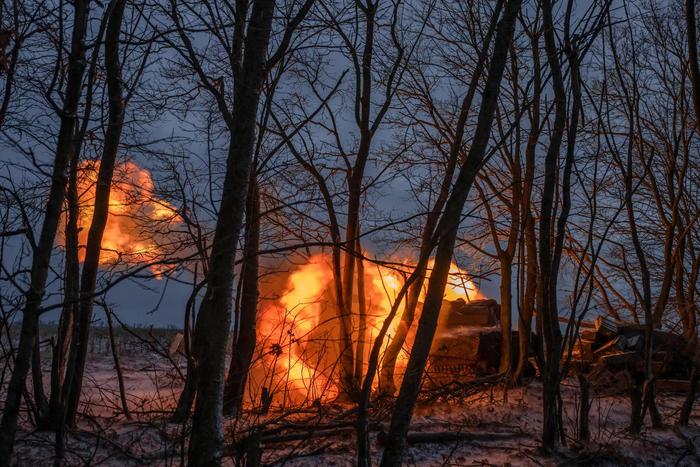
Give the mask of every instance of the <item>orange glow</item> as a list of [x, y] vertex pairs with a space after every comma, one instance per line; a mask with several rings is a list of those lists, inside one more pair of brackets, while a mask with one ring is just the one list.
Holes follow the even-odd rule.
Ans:
[[[472, 281], [468, 279], [469, 276], [467, 272], [461, 269], [453, 262], [450, 267], [448, 279], [446, 286], [444, 298], [447, 300], [452, 300], [462, 299], [468, 301], [476, 300], [485, 298], [478, 290], [476, 286]], [[432, 259], [429, 263], [429, 269], [432, 269], [434, 262]]]
[[[251, 373], [249, 389], [251, 400], [259, 401], [259, 391], [265, 386], [274, 396], [275, 402], [281, 405], [288, 403], [301, 404], [333, 398], [338, 394], [337, 382], [339, 371], [338, 363], [340, 331], [340, 323], [337, 312], [331, 254], [318, 253], [312, 256], [305, 264], [298, 266], [288, 273], [276, 287], [261, 283], [261, 297], [277, 296], [275, 300], [261, 300], [257, 331], [260, 357]], [[367, 322], [364, 357], [365, 371], [371, 347], [404, 282], [403, 274], [395, 270], [365, 262], [365, 297]], [[472, 281], [467, 279], [466, 273], [453, 264], [444, 298], [451, 300], [459, 298], [470, 300], [483, 298]], [[357, 294], [355, 293], [352, 307], [353, 339], [356, 354], [360, 337]], [[393, 336], [400, 321], [403, 308], [402, 304], [389, 329], [388, 336]], [[407, 361], [406, 352], [398, 357], [396, 375], [402, 375]], [[407, 345], [412, 346], [412, 334], [408, 334]], [[384, 343], [385, 349], [389, 338]]]
[[[101, 245], [100, 264], [105, 265], [120, 263], [132, 264], [151, 263], [163, 257], [162, 241], [167, 241], [168, 229], [178, 224], [180, 220], [175, 208], [167, 202], [156, 197], [154, 184], [149, 171], [129, 161], [116, 164], [110, 193], [109, 214]], [[80, 164], [78, 183], [79, 209], [78, 227], [79, 261], [84, 261], [86, 244], [93, 215], [98, 173], [100, 165], [99, 161], [85, 161]], [[158, 275], [166, 268], [161, 265], [152, 265], [151, 270]]]

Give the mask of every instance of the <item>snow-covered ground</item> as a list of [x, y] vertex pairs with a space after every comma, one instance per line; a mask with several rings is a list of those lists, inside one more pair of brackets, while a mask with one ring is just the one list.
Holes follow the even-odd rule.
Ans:
[[[439, 443], [435, 442], [411, 445], [404, 463], [417, 466], [523, 465], [700, 465], [700, 408], [695, 410], [690, 427], [681, 431], [673, 427], [683, 397], [660, 396], [658, 402], [668, 428], [657, 430], [646, 429], [639, 438], [627, 434], [630, 401], [623, 397], [607, 397], [594, 400], [590, 418], [591, 441], [584, 445], [576, 443], [576, 411], [578, 391], [574, 381], [567, 381], [563, 389], [566, 428], [569, 441], [557, 457], [544, 457], [539, 450], [541, 386], [535, 381], [523, 388], [512, 389], [505, 394], [501, 388], [490, 388], [463, 399], [440, 400], [418, 406], [413, 419], [412, 431], [473, 433], [469, 440]], [[160, 357], [144, 353], [122, 358], [122, 363], [132, 420], [126, 420], [121, 413], [117, 381], [110, 355], [93, 355], [90, 359], [84, 388], [85, 416], [81, 418], [80, 429], [67, 436], [65, 465], [95, 465], [116, 466], [139, 465], [181, 465], [184, 426], [169, 422], [168, 413], [174, 406], [181, 387], [181, 379], [171, 363]], [[270, 442], [268, 437], [262, 446], [263, 463], [288, 466], [327, 465], [354, 465], [355, 439], [347, 406], [331, 405], [284, 413], [274, 410], [266, 415], [247, 414], [243, 420], [227, 420], [227, 433], [231, 436], [235, 429], [265, 422], [267, 433], [287, 434], [311, 427], [314, 433], [302, 441]], [[52, 433], [29, 431], [26, 420], [16, 446], [16, 459], [19, 465], [53, 465], [54, 438]], [[373, 426], [372, 436], [374, 461], [378, 464], [382, 449], [379, 432], [387, 426], [391, 412], [385, 407]], [[236, 465], [232, 448], [225, 464]]]

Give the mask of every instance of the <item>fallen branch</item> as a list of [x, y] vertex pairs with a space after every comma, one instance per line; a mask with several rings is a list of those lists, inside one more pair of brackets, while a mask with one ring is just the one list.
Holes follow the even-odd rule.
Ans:
[[330, 437], [350, 433], [354, 433], [356, 427], [352, 426], [346, 426], [344, 427], [340, 427], [329, 429], [323, 429], [319, 430], [311, 429], [298, 433], [293, 433], [277, 435], [265, 436], [261, 437], [260, 440], [261, 444], [269, 444], [303, 440], [313, 437]]
[[[461, 432], [409, 432], [405, 441], [409, 444], [436, 443], [443, 443], [459, 441], [500, 441], [525, 437], [529, 436], [523, 432], [470, 432], [465, 431]], [[378, 440], [381, 445], [385, 445], [386, 441], [386, 432], [380, 431], [378, 435]]]
[[426, 391], [420, 394], [419, 399], [421, 403], [430, 403], [442, 398], [466, 398], [483, 391], [487, 388], [501, 383], [504, 379], [506, 373], [499, 373], [487, 376], [466, 382], [454, 381]]

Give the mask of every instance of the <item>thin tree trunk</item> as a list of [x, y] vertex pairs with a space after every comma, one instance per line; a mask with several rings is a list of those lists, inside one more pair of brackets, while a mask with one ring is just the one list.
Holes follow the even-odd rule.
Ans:
[[585, 375], [579, 375], [578, 377], [580, 392], [579, 420], [578, 429], [578, 437], [579, 441], [590, 441], [590, 435], [589, 414], [591, 405], [590, 390], [590, 383]]
[[574, 99], [567, 143], [567, 152], [562, 177], [562, 208], [558, 219], [555, 223], [555, 199], [558, 180], [559, 153], [566, 124], [566, 94], [562, 72], [556, 45], [551, 1], [543, 0], [542, 4], [544, 40], [546, 53], [552, 77], [555, 103], [555, 119], [545, 160], [544, 181], [541, 204], [540, 221], [540, 250], [541, 304], [540, 309], [542, 320], [543, 342], [542, 360], [543, 390], [543, 419], [542, 446], [545, 451], [551, 451], [564, 440], [562, 422], [560, 387], [560, 370], [562, 351], [562, 338], [558, 315], [557, 292], [558, 273], [561, 260], [566, 224], [571, 204], [570, 195], [570, 183], [581, 93], [578, 89], [578, 58], [568, 42], [568, 28], [572, 3], [569, 1], [565, 29], [565, 37], [571, 70]]
[[43, 424], [47, 428], [52, 427], [55, 432], [55, 465], [62, 465], [65, 449], [64, 440], [65, 432], [64, 387], [66, 361], [72, 337], [79, 293], [79, 279], [78, 230], [79, 204], [78, 189], [78, 173], [79, 157], [75, 156], [70, 164], [69, 186], [66, 193], [67, 215], [65, 230], [65, 266], [64, 289], [64, 303], [60, 319], [56, 343], [53, 347], [49, 412]]
[[[274, 114], [270, 115], [283, 135], [286, 144], [289, 150], [297, 161], [316, 181], [324, 201], [328, 216], [329, 226], [329, 232], [332, 242], [331, 250], [332, 254], [332, 267], [334, 290], [334, 296], [339, 317], [341, 320], [341, 325], [343, 317], [350, 314], [350, 308], [346, 309], [347, 304], [344, 301], [343, 285], [342, 262], [342, 250], [341, 252], [342, 239], [340, 231], [340, 227], [333, 202], [332, 196], [324, 177], [314, 165], [303, 158], [288, 136], [284, 134], [284, 128]], [[341, 326], [340, 333], [345, 333], [344, 328]]]
[[49, 407], [49, 413], [43, 424], [45, 428], [52, 427], [57, 430], [63, 422], [63, 391], [66, 366], [66, 359], [71, 341], [79, 293], [78, 221], [79, 207], [77, 183], [79, 158], [75, 156], [71, 162], [70, 176], [66, 195], [67, 213], [67, 219], [65, 229], [65, 266], [64, 289], [64, 303], [60, 319], [56, 341], [53, 347]]
[[258, 254], [260, 238], [260, 205], [258, 189], [254, 174], [252, 174], [246, 204], [245, 243], [243, 253], [244, 261], [241, 273], [242, 277], [239, 327], [236, 340], [233, 346], [229, 371], [224, 390], [224, 415], [235, 415], [239, 413], [243, 404], [248, 373], [255, 349], [256, 343], [256, 332], [258, 289], [259, 258]]
[[345, 313], [341, 316], [340, 357], [339, 355], [341, 387], [343, 392], [340, 397], [356, 399], [359, 393], [359, 381], [355, 377], [355, 372], [352, 336], [352, 309], [354, 286], [355, 267], [360, 252], [356, 251], [361, 226], [359, 214], [361, 206], [362, 184], [373, 136], [370, 119], [372, 104], [372, 64], [374, 53], [375, 18], [377, 10], [377, 2], [370, 2], [361, 9], [366, 22], [364, 33], [364, 46], [362, 51], [360, 76], [355, 77], [361, 81], [358, 85], [359, 99], [356, 103], [356, 120], [360, 133], [358, 148], [354, 164], [348, 175], [348, 208], [347, 215], [345, 264], [343, 282], [343, 301], [346, 308]]
[[0, 429], [0, 467], [4, 467], [10, 465], [16, 431], [21, 399], [25, 390], [26, 378], [32, 358], [34, 340], [37, 334], [38, 321], [42, 299], [44, 294], [53, 245], [58, 228], [67, 180], [66, 173], [74, 153], [74, 137], [83, 76], [85, 68], [85, 37], [89, 12], [89, 0], [76, 0], [74, 4], [74, 24], [71, 39], [71, 55], [68, 65], [68, 75], [60, 128], [55, 154], [51, 185], [44, 214], [44, 218], [38, 243], [34, 249], [30, 277], [30, 284], [25, 296], [21, 333], [12, 375], [8, 388]]
[[527, 364], [530, 353], [530, 340], [532, 332], [532, 321], [534, 314], [538, 275], [536, 236], [535, 238], [534, 220], [531, 214], [526, 210], [526, 221], [524, 239], [526, 253], [525, 274], [525, 289], [523, 297], [523, 301], [518, 319], [518, 337], [519, 341], [518, 362], [514, 373], [513, 380], [518, 382], [522, 377], [523, 373]]
[[514, 33], [516, 19], [520, 9], [520, 0], [510, 0], [507, 5], [498, 26], [487, 79], [484, 87], [477, 124], [471, 146], [446, 205], [436, 231], [437, 248], [434, 267], [429, 280], [427, 293], [414, 344], [393, 413], [387, 437], [387, 446], [382, 457], [381, 465], [387, 467], [401, 465], [406, 442], [406, 437], [412, 416], [414, 406], [420, 387], [424, 370], [436, 328], [463, 208], [472, 185], [482, 165], [490, 136], [503, 74]]
[[[379, 385], [380, 393], [386, 395], [392, 395], [396, 392], [395, 375], [395, 371], [396, 363], [405, 343], [409, 331], [413, 323], [423, 283], [425, 279], [425, 268], [416, 271], [418, 277], [410, 288], [406, 298], [406, 304], [398, 326], [384, 354], [379, 381]], [[421, 257], [430, 253], [425, 251], [431, 246], [425, 242], [421, 249]]]
[[108, 306], [104, 306], [104, 309], [108, 325], [108, 329], [110, 342], [110, 345], [118, 381], [118, 383], [120, 394], [120, 400], [122, 405], [122, 409], [127, 420], [131, 420], [131, 415], [128, 406], [124, 381], [123, 374], [120, 363], [117, 345], [113, 327], [112, 312]]
[[[0, 67], [0, 76], [4, 76], [4, 88], [2, 94], [2, 100], [0, 104], [0, 129], [4, 126], [10, 103], [12, 99], [13, 87], [17, 66], [19, 61], [22, 42], [19, 20], [21, 2], [17, 0], [13, 0], [13, 10], [12, 14], [13, 20], [13, 28], [12, 33], [15, 39], [15, 43], [9, 60], [9, 64], [5, 63], [6, 67]], [[0, 11], [0, 16], [4, 13]]]
[[[355, 354], [355, 380], [359, 382], [362, 378], [364, 369], [364, 356], [366, 348], [367, 331], [367, 311], [365, 291], [364, 263], [362, 257], [357, 257], [357, 280], [358, 302], [358, 333], [357, 348]], [[356, 243], [356, 252], [362, 253], [361, 243], [359, 237]]]
[[643, 410], [642, 387], [644, 380], [643, 374], [633, 376], [634, 382], [632, 387], [630, 390], [630, 401], [631, 405], [630, 420], [630, 426], [629, 431], [633, 434], [638, 434], [641, 430], [643, 423]]
[[681, 232], [677, 241], [677, 257], [674, 263], [674, 270], [673, 274], [675, 294], [675, 301], [678, 314], [681, 319], [683, 330], [683, 336], [687, 338], [691, 337], [690, 331], [694, 327], [694, 323], [691, 323], [691, 313], [688, 313], [688, 303], [685, 294], [685, 288], [684, 281], [685, 271], [684, 267], [685, 263], [685, 248], [686, 250], [685, 240]]
[[199, 292], [204, 285], [204, 282], [197, 283], [197, 266], [195, 266], [194, 280], [194, 286], [186, 304], [185, 309], [184, 323], [183, 327], [185, 352], [187, 360], [187, 372], [183, 389], [178, 400], [178, 403], [172, 417], [173, 422], [178, 423], [185, 422], [189, 417], [194, 399], [195, 391], [194, 386], [196, 365], [194, 363], [191, 350], [192, 344], [191, 345], [192, 324], [195, 320], [194, 316], [196, 304], [196, 298]]
[[125, 105], [122, 95], [122, 83], [119, 50], [119, 40], [126, 0], [112, 0], [112, 6], [107, 25], [105, 39], [105, 64], [108, 101], [108, 122], [95, 191], [95, 203], [91, 224], [89, 228], [81, 281], [76, 332], [72, 343], [66, 380], [67, 389], [65, 422], [74, 426], [81, 394], [84, 370], [87, 356], [90, 326], [92, 318], [94, 297], [103, 235], [109, 215], [109, 204], [112, 179], [123, 126]]
[[[630, 235], [639, 266], [642, 285], [641, 304], [645, 319], [644, 326], [645, 331], [644, 350], [644, 376], [646, 380], [641, 384], [638, 377], [631, 394], [632, 404], [630, 419], [630, 433], [639, 434], [643, 422], [644, 408], [649, 402], [649, 395], [653, 396], [652, 340], [654, 329], [650, 273], [646, 259], [646, 254], [638, 233], [633, 197], [634, 193], [633, 185], [635, 176], [633, 160], [635, 133], [635, 125], [641, 129], [641, 124], [639, 116], [639, 91], [637, 79], [628, 80], [631, 84], [631, 91], [626, 87], [627, 80], [623, 78], [621, 65], [615, 42], [611, 40], [610, 46], [617, 76], [620, 81], [624, 95], [628, 120], [626, 161], [616, 155], [617, 161], [624, 179], [625, 195], [624, 203], [629, 227]], [[642, 151], [644, 147], [640, 147], [640, 159], [646, 164]], [[609, 26], [611, 39], [612, 33], [611, 26]], [[633, 58], [636, 62], [636, 54]]]
[[[696, 130], [700, 128], [700, 66], [698, 62], [697, 37], [697, 30], [695, 14], [695, 0], [686, 0], [685, 5], [686, 28], [689, 54], [689, 66], [690, 70], [694, 110], [696, 119], [695, 124]], [[697, 367], [693, 364], [690, 376], [689, 388], [679, 416], [678, 425], [687, 427], [692, 410], [700, 377]], [[689, 293], [687, 298], [681, 298], [683, 311], [686, 317], [683, 321], [685, 326], [684, 335], [690, 342], [697, 343], [697, 324], [696, 309], [693, 300], [693, 293]], [[678, 280], [676, 288], [677, 294], [683, 289], [682, 280], [683, 266], [682, 255], [678, 260]], [[697, 261], [693, 261], [689, 287], [694, 290], [697, 277]], [[677, 248], [685, 248], [684, 243]]]
[[661, 287], [659, 288], [657, 299], [654, 305], [653, 314], [654, 328], [661, 328], [664, 314], [668, 302], [673, 281], [674, 269], [675, 263], [673, 247], [675, 235], [674, 234], [677, 221], [677, 217], [678, 206], [676, 205], [673, 210], [671, 225], [666, 227], [663, 252], [664, 264]]
[[501, 277], [500, 288], [500, 307], [501, 345], [501, 352], [499, 370], [503, 374], [511, 371], [512, 363], [512, 351], [511, 347], [512, 337], [512, 320], [511, 316], [512, 298], [512, 285], [511, 281], [512, 273], [512, 257], [502, 257], [500, 260], [500, 273]]
[[37, 420], [40, 421], [48, 414], [48, 401], [45, 394], [43, 386], [43, 375], [41, 363], [40, 336], [38, 332], [34, 340], [32, 359], [32, 382]]
[[[354, 365], [354, 347], [352, 339], [352, 334], [353, 325], [352, 321], [353, 299], [354, 279], [357, 261], [355, 248], [357, 237], [357, 227], [359, 208], [359, 198], [360, 190], [351, 189], [349, 196], [350, 200], [348, 211], [348, 225], [346, 229], [346, 248], [343, 281], [343, 301], [345, 308], [340, 317], [339, 360], [341, 398], [355, 399], [358, 389], [358, 382], [355, 378]], [[353, 201], [357, 198], [357, 202]]]
[[230, 126], [230, 142], [221, 200], [209, 261], [206, 293], [201, 305], [194, 332], [193, 357], [196, 365], [195, 378], [196, 395], [191, 437], [188, 452], [188, 466], [210, 466], [219, 464], [223, 446], [223, 397], [226, 350], [230, 330], [234, 259], [243, 219], [255, 141], [255, 132], [259, 99], [266, 72], [266, 57], [275, 5], [274, 0], [259, 0], [254, 3], [246, 37], [245, 53], [240, 78], [235, 87], [235, 105]]
[[540, 131], [540, 112], [541, 80], [539, 46], [539, 32], [533, 32], [531, 38], [534, 72], [534, 94], [531, 109], [530, 131], [525, 152], [525, 166], [523, 184], [522, 209], [523, 235], [525, 262], [525, 289], [518, 319], [518, 332], [519, 344], [518, 361], [513, 377], [516, 382], [520, 380], [527, 363], [530, 352], [530, 339], [532, 332], [532, 322], [536, 300], [538, 276], [537, 241], [535, 230], [535, 222], [533, 214], [532, 194], [535, 174], [535, 157]]
[[[428, 214], [422, 233], [419, 258], [429, 255], [434, 247], [433, 236], [441, 214], [450, 193], [450, 189], [457, 163], [462, 150], [462, 145], [468, 117], [477, 88], [483, 74], [490, 45], [504, 1], [500, 0], [494, 9], [489, 28], [484, 40], [484, 45], [470, 81], [469, 87], [462, 102], [454, 139], [451, 144], [449, 157], [438, 197], [432, 209]], [[407, 336], [414, 320], [427, 269], [427, 263], [423, 266], [417, 266], [416, 272], [417, 276], [407, 295], [406, 304], [396, 331], [389, 344], [384, 354], [379, 381], [381, 394], [392, 395], [396, 392], [395, 379], [395, 368], [398, 357], [402, 350]]]
[[689, 422], [690, 417], [696, 396], [698, 383], [700, 379], [700, 374], [694, 364], [689, 377], [689, 387], [682, 407], [679, 416], [678, 425], [682, 427], [687, 427]]
[[690, 68], [693, 103], [696, 115], [696, 128], [700, 130], [700, 66], [698, 61], [697, 36], [697, 28], [695, 14], [695, 0], [685, 0], [685, 9], [686, 27], [689, 57], [689, 68]]

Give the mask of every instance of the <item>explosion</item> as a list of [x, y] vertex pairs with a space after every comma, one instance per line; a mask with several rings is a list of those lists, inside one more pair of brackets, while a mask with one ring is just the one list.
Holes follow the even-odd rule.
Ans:
[[[171, 228], [181, 222], [176, 209], [166, 201], [159, 199], [155, 196], [155, 186], [149, 171], [130, 161], [126, 161], [116, 164], [110, 191], [109, 214], [101, 245], [100, 264], [106, 265], [119, 263], [134, 264], [155, 262], [163, 257], [163, 244], [167, 243]], [[84, 161], [79, 165], [78, 188], [79, 205], [78, 228], [79, 260], [84, 262], [88, 235], [94, 212], [97, 181], [100, 161]], [[150, 268], [157, 275], [163, 270], [163, 266], [155, 264]]]
[[[330, 254], [319, 253], [314, 255], [304, 264], [293, 269], [280, 284], [267, 289], [277, 289], [277, 299], [261, 300], [257, 330], [258, 358], [250, 375], [250, 401], [257, 401], [262, 387], [275, 396], [275, 401], [283, 405], [287, 403], [304, 404], [318, 400], [331, 399], [338, 395], [339, 353], [340, 326], [335, 297], [334, 280]], [[401, 273], [388, 267], [366, 264], [365, 269], [366, 332], [364, 336], [359, 335], [358, 296], [354, 294], [352, 308], [354, 353], [357, 354], [357, 344], [362, 338], [366, 344], [364, 350], [364, 375], [372, 344], [383, 324], [405, 280]], [[452, 300], [461, 299], [469, 301], [483, 298], [475, 285], [457, 265], [452, 264], [444, 299]], [[389, 329], [385, 344], [394, 334], [403, 310], [403, 303]], [[396, 375], [403, 375], [408, 356], [404, 352], [397, 361]], [[262, 296], [275, 296], [275, 290], [266, 290], [263, 285]], [[406, 344], [411, 347], [413, 337], [411, 333]]]

